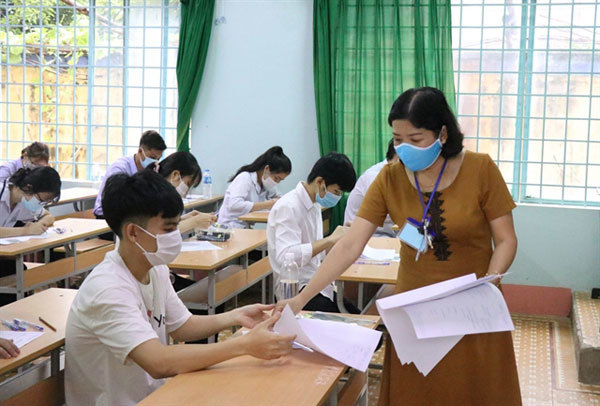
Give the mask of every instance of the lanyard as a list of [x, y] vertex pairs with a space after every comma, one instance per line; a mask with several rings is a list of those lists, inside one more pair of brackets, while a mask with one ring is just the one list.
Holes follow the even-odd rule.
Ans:
[[424, 210], [422, 220], [423, 223], [427, 217], [428, 212], [439, 184], [447, 163], [447, 160], [444, 160], [444, 162], [433, 189], [430, 196], [426, 207], [425, 205], [423, 197], [417, 177], [416, 171], [414, 174], [415, 185], [416, 185], [418, 191], [421, 204]]

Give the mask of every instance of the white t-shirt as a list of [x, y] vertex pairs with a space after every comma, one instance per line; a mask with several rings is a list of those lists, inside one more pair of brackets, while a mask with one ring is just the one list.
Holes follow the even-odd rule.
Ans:
[[[387, 161], [382, 161], [370, 167], [360, 176], [355, 185], [348, 198], [344, 218], [344, 223], [353, 222], [365, 196], [370, 186], [381, 170], [387, 163]], [[383, 227], [378, 227], [373, 236], [392, 237], [396, 237], [396, 233], [393, 229], [394, 223], [388, 214], [385, 219]]]
[[222, 206], [218, 215], [218, 222], [222, 224], [227, 224], [234, 228], [246, 228], [246, 222], [238, 221], [238, 217], [250, 213], [254, 203], [269, 200], [275, 197], [279, 196], [277, 190], [270, 192], [263, 188], [259, 185], [256, 172], [240, 172], [230, 184], [226, 190]]
[[97, 266], [85, 280], [78, 292], [71, 307], [67, 322], [66, 339], [65, 393], [67, 405], [135, 405], [164, 383], [164, 379], [154, 379], [138, 365], [128, 358], [129, 353], [139, 345], [149, 340], [157, 338], [164, 344], [168, 343], [168, 334], [183, 325], [191, 315], [174, 291], [169, 278], [169, 272], [166, 266], [153, 267], [149, 272], [152, 289], [152, 298], [144, 300], [143, 287], [135, 278], [128, 269], [117, 251], [107, 253], [102, 263]]
[[[321, 205], [313, 202], [300, 181], [294, 190], [290, 191], [275, 203], [268, 216], [267, 229], [268, 257], [274, 272], [274, 288], [276, 293], [279, 288], [279, 275], [284, 263], [285, 254], [293, 252], [295, 261], [299, 268], [299, 288], [306, 286], [317, 270], [325, 256], [325, 251], [313, 256], [312, 242], [323, 239], [322, 214]], [[320, 293], [332, 300], [334, 291], [332, 283], [323, 289]]]

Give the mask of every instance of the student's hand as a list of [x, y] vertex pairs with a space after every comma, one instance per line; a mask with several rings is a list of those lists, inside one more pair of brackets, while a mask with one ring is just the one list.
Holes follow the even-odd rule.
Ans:
[[277, 201], [280, 198], [274, 198], [264, 202], [267, 210], [268, 209], [270, 210]]
[[23, 228], [23, 235], [38, 235], [44, 233], [47, 229], [49, 227], [40, 222], [27, 222]]
[[344, 227], [351, 227], [352, 223], [351, 221], [347, 221], [344, 223]]
[[253, 304], [238, 308], [232, 311], [233, 317], [233, 325], [240, 325], [247, 328], [252, 329], [258, 324], [268, 319], [270, 315], [264, 312], [271, 310], [276, 306], [272, 304], [268, 305], [260, 304]]
[[205, 229], [209, 227], [213, 223], [217, 220], [216, 216], [212, 214], [199, 212], [194, 210], [190, 214], [189, 218], [194, 218], [193, 224], [194, 228], [198, 228]]
[[303, 306], [299, 303], [299, 300], [297, 295], [296, 297], [289, 299], [278, 301], [275, 306], [275, 312], [282, 312], [287, 304], [288, 305], [289, 305], [293, 313], [296, 314], [301, 310]]
[[245, 349], [247, 354], [262, 359], [275, 359], [290, 353], [292, 349], [292, 342], [296, 336], [294, 335], [278, 335], [271, 330], [273, 326], [282, 314], [276, 311], [273, 316], [257, 325], [244, 336], [241, 339], [245, 340]]
[[341, 226], [337, 226], [333, 233], [328, 237], [333, 241], [334, 244], [342, 238], [345, 234], [349, 228]]
[[8, 340], [3, 338], [0, 338], [0, 358], [5, 358], [3, 359], [12, 358], [17, 356], [21, 353], [20, 352], [19, 348], [14, 344], [12, 340]]
[[38, 222], [41, 224], [46, 225], [44, 226], [49, 227], [53, 225], [55, 220], [54, 216], [47, 214], [49, 215], [44, 215]]

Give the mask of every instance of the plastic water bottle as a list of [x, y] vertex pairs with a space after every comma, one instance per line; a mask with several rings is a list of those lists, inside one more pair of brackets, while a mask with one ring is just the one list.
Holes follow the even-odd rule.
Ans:
[[294, 297], [298, 294], [299, 290], [299, 272], [298, 267], [294, 259], [294, 253], [286, 253], [284, 259], [283, 268], [280, 274], [280, 292], [281, 296], [280, 300], [290, 299]]
[[203, 176], [202, 185], [202, 194], [205, 199], [210, 199], [212, 196], [212, 177], [209, 169], [205, 169]]

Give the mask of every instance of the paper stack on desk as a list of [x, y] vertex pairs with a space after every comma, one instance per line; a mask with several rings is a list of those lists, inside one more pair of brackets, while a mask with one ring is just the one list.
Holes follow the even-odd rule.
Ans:
[[367, 369], [371, 358], [380, 339], [382, 333], [376, 330], [347, 323], [314, 319], [296, 318], [287, 304], [273, 330], [282, 335], [296, 335], [296, 342], [313, 350], [324, 354], [344, 364], [363, 372]]
[[418, 370], [424, 375], [428, 374], [459, 341], [466, 334], [475, 334], [515, 330], [504, 299], [498, 288], [488, 282], [500, 277], [494, 276], [477, 279], [474, 273], [381, 299], [376, 302], [380, 314], [392, 339], [397, 355], [403, 364], [413, 362]]
[[379, 261], [399, 261], [399, 255], [397, 251], [393, 249], [380, 249], [374, 248], [368, 245], [366, 245], [361, 255], [361, 258], [370, 260]]

